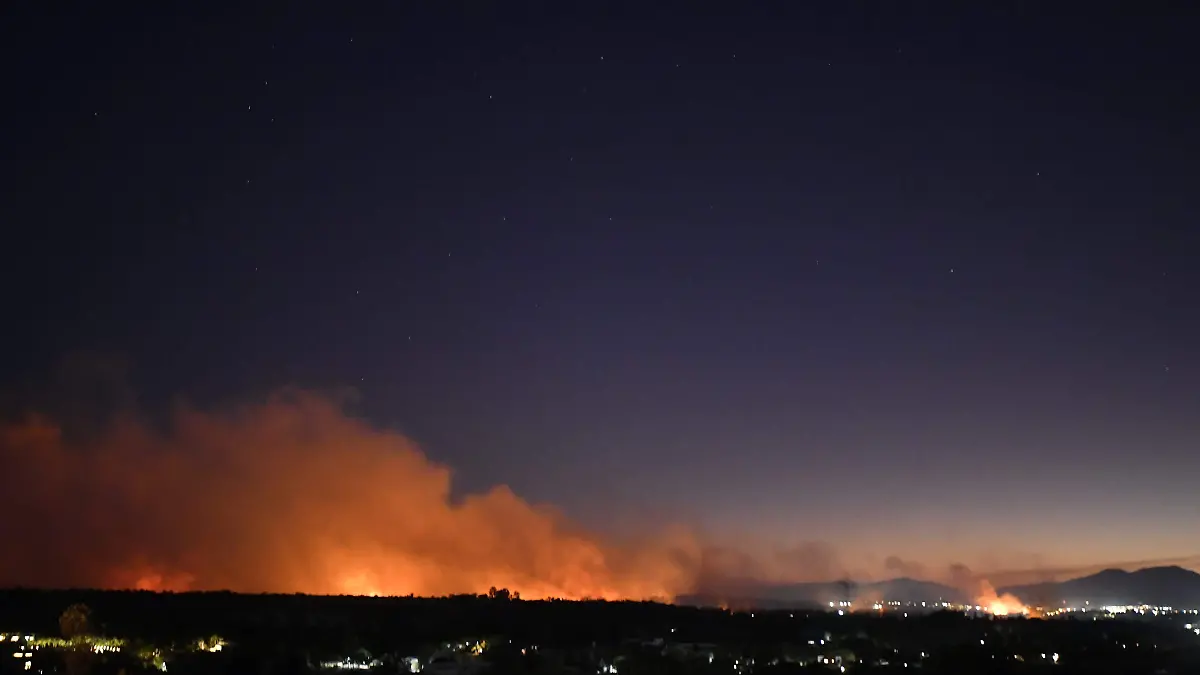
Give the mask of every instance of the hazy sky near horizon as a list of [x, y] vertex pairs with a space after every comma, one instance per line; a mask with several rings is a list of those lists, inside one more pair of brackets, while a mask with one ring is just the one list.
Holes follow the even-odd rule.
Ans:
[[715, 540], [766, 550], [822, 541], [845, 570], [884, 574], [888, 555], [934, 569], [1028, 569], [1195, 556], [1200, 388], [1200, 237], [1197, 190], [1196, 12], [1154, 17], [966, 7], [930, 14], [905, 6], [839, 2], [644, 6], [619, 2], [584, 8], [402, 3], [276, 10], [208, 7], [198, 14], [25, 10], [5, 27], [22, 57], [4, 127], [21, 131], [10, 145], [0, 222], [16, 224], [1, 275], [9, 327], [0, 336], [0, 384], [8, 411], [38, 407], [30, 383], [46, 383], [64, 355], [84, 351], [118, 356], [130, 365], [122, 378], [141, 409], [158, 415], [180, 396], [206, 409], [233, 400], [260, 400], [280, 386], [356, 390], [349, 413], [412, 439], [434, 461], [453, 468], [455, 496], [505, 484], [526, 501], [552, 504], [589, 529], [627, 533], [685, 522]]

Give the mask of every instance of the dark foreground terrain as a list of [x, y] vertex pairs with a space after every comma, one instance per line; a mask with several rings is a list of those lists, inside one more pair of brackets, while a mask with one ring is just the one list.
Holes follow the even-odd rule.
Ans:
[[300, 673], [349, 670], [456, 673], [781, 673], [786, 672], [1065, 673], [1200, 674], [1200, 616], [1176, 613], [1113, 615], [1092, 612], [1052, 619], [972, 617], [950, 611], [925, 614], [792, 611], [743, 612], [631, 602], [522, 601], [508, 598], [502, 589], [491, 596], [462, 596], [447, 598], [376, 598], [235, 594], [0, 590], [0, 673], [232, 673]]

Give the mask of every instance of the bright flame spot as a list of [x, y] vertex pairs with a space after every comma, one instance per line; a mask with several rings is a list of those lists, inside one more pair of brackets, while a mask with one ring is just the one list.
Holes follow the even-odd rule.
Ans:
[[997, 616], [1019, 615], [1026, 615], [1030, 614], [1030, 609], [1015, 596], [1011, 594], [998, 595], [990, 583], [985, 580], [980, 582], [981, 586], [979, 595], [975, 601], [981, 611], [985, 611]]

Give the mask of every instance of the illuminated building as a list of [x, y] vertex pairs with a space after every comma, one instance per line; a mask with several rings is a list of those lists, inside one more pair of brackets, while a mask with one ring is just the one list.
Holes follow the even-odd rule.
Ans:
[[2, 647], [9, 650], [10, 658], [17, 660], [19, 664], [18, 669], [27, 671], [32, 668], [32, 662], [34, 647], [30, 644], [35, 637], [31, 635], [4, 633], [0, 635], [0, 642]]

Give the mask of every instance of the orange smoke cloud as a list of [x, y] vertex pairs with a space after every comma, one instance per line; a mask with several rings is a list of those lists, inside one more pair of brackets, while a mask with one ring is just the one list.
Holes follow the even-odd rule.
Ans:
[[641, 546], [622, 546], [579, 531], [557, 512], [525, 502], [504, 486], [454, 502], [450, 499], [451, 471], [430, 461], [410, 440], [346, 416], [333, 400], [311, 393], [286, 390], [263, 403], [217, 414], [180, 406], [164, 432], [125, 416], [87, 441], [72, 441], [51, 421], [40, 417], [0, 428], [0, 505], [0, 531], [6, 553], [0, 557], [0, 584], [184, 590], [221, 589], [250, 592], [300, 592], [326, 594], [437, 595], [486, 592], [491, 586], [518, 591], [524, 597], [668, 599], [693, 587], [699, 567], [699, 548], [684, 534]]
[[1007, 593], [999, 595], [991, 584], [986, 580], [979, 580], [980, 589], [974, 603], [993, 615], [1004, 616], [1022, 614], [1029, 614], [1029, 608], [1014, 595]]

